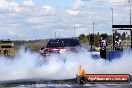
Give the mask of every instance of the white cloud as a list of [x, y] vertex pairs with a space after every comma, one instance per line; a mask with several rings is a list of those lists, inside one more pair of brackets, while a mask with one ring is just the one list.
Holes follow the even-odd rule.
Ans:
[[15, 31], [10, 30], [9, 29], [8, 34], [12, 36], [16, 36], [17, 34], [17, 32]]
[[77, 16], [78, 15], [80, 11], [68, 10], [67, 11], [70, 16]]
[[44, 5], [43, 7], [42, 5], [42, 11], [47, 14], [51, 14], [55, 13], [54, 7], [53, 9], [52, 7], [48, 5]]
[[110, 3], [114, 5], [123, 5], [129, 2], [127, 1], [129, 0], [96, 0], [96, 2], [99, 2]]
[[12, 11], [21, 12], [22, 10], [22, 9], [19, 4], [15, 2], [11, 2], [11, 4], [10, 2], [7, 8]]
[[5, 1], [7, 0], [0, 0], [0, 8], [3, 8], [7, 7], [8, 3], [8, 2]]
[[[74, 0], [72, 7], [66, 8], [56, 8], [52, 6], [46, 5], [39, 6], [32, 1], [34, 0], [24, 0], [22, 4], [19, 4], [15, 2], [9, 2], [5, 0], [0, 0], [0, 21], [0, 38], [4, 38], [21, 39], [37, 39], [41, 38], [42, 39], [54, 37], [56, 31], [59, 37], [60, 30], [64, 33], [60, 36], [63, 37], [70, 37], [74, 36], [73, 33], [73, 28], [75, 25], [76, 29], [76, 35], [77, 37], [80, 33], [89, 34], [91, 31], [92, 33], [92, 22], [95, 21], [95, 32], [102, 32], [106, 31], [108, 33], [112, 32], [111, 31], [111, 2], [116, 1], [114, 0], [111, 1], [105, 0], [109, 2], [106, 5], [105, 2], [103, 7], [102, 8], [102, 4], [96, 3], [93, 1], [92, 0], [89, 6], [89, 2], [87, 3], [81, 0]], [[116, 24], [123, 23], [121, 24], [127, 23], [125, 24], [129, 23], [129, 9], [127, 8], [123, 9], [123, 7], [119, 7], [118, 5], [114, 5], [114, 23]], [[124, 17], [127, 17], [127, 19], [124, 19]], [[66, 29], [66, 33], [65, 31]]]
[[19, 12], [23, 9], [21, 8], [20, 8], [19, 4], [13, 1], [9, 3], [8, 1], [4, 0], [0, 0], [0, 9], [2, 10], [6, 10]]
[[85, 5], [85, 2], [81, 0], [75, 0], [75, 1], [72, 6], [73, 11], [74, 10], [77, 10], [81, 8]]
[[32, 1], [34, 0], [24, 0], [23, 3], [23, 5], [30, 6], [34, 6], [36, 4]]

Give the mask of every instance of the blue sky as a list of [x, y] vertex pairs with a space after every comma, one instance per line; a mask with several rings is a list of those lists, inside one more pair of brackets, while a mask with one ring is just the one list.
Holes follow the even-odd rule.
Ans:
[[[8, 0], [10, 2], [14, 1], [14, 2], [17, 2], [17, 3], [22, 3], [23, 0]], [[38, 0], [39, 1], [39, 0]], [[40, 1], [41, 1], [41, 0]]]
[[41, 39], [54, 38], [55, 36], [55, 31], [57, 35], [57, 37], [73, 37], [74, 35], [74, 27], [76, 28], [75, 33], [76, 31], [76, 36], [78, 36], [83, 33], [84, 34], [89, 35], [87, 34], [92, 33], [92, 27], [93, 20], [95, 23], [95, 32], [106, 33], [112, 34], [111, 26], [112, 20], [111, 22], [112, 13], [111, 8], [115, 9], [114, 10], [114, 24], [129, 24], [129, 6], [127, 1], [125, 0], [0, 0], [0, 32], [0, 39], [27, 39], [25, 40], [34, 39]]
[[[37, 5], [41, 5], [46, 4], [54, 7], [61, 8], [66, 8], [74, 1], [72, 0], [33, 0]], [[22, 3], [24, 1], [22, 0], [7, 0], [10, 2], [14, 1], [18, 3]]]
[[54, 7], [65, 8], [66, 8], [71, 4], [72, 0], [44, 0], [45, 3]]

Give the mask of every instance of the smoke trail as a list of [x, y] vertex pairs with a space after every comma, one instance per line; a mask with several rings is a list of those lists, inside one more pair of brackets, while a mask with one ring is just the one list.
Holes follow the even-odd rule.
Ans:
[[[62, 55], [53, 55], [48, 58], [47, 57], [48, 61], [47, 64], [44, 59], [46, 59], [45, 58], [34, 52], [29, 51], [29, 50], [25, 52], [22, 48], [14, 58], [9, 58], [2, 56], [0, 58], [0, 80], [8, 80], [25, 79], [29, 79], [33, 78], [44, 79], [48, 80], [51, 79], [64, 79], [75, 78], [77, 73], [77, 68], [82, 64], [87, 73], [91, 74], [92, 73], [96, 74], [95, 73], [99, 74], [100, 73], [104, 74], [108, 73], [108, 74], [112, 73], [116, 73], [120, 74], [121, 73], [132, 74], [132, 68], [131, 70], [132, 64], [131, 65], [132, 59], [132, 53], [128, 53], [124, 52], [123, 56], [120, 58], [116, 59], [112, 61], [105, 60], [101, 59], [94, 59], [91, 57], [91, 53], [87, 52], [74, 53], [68, 52]], [[64, 60], [64, 59], [66, 59], [65, 63]]]

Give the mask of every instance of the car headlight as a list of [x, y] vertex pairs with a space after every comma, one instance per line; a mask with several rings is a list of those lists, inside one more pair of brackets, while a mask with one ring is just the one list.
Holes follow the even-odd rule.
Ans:
[[67, 50], [65, 49], [60, 49], [60, 51], [59, 51], [61, 54], [65, 52]]

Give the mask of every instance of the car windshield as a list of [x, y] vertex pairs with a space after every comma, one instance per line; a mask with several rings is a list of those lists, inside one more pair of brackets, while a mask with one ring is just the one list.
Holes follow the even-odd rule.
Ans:
[[47, 48], [54, 47], [73, 47], [80, 46], [80, 44], [78, 40], [76, 39], [55, 39], [53, 40], [49, 40], [48, 45], [47, 43]]

